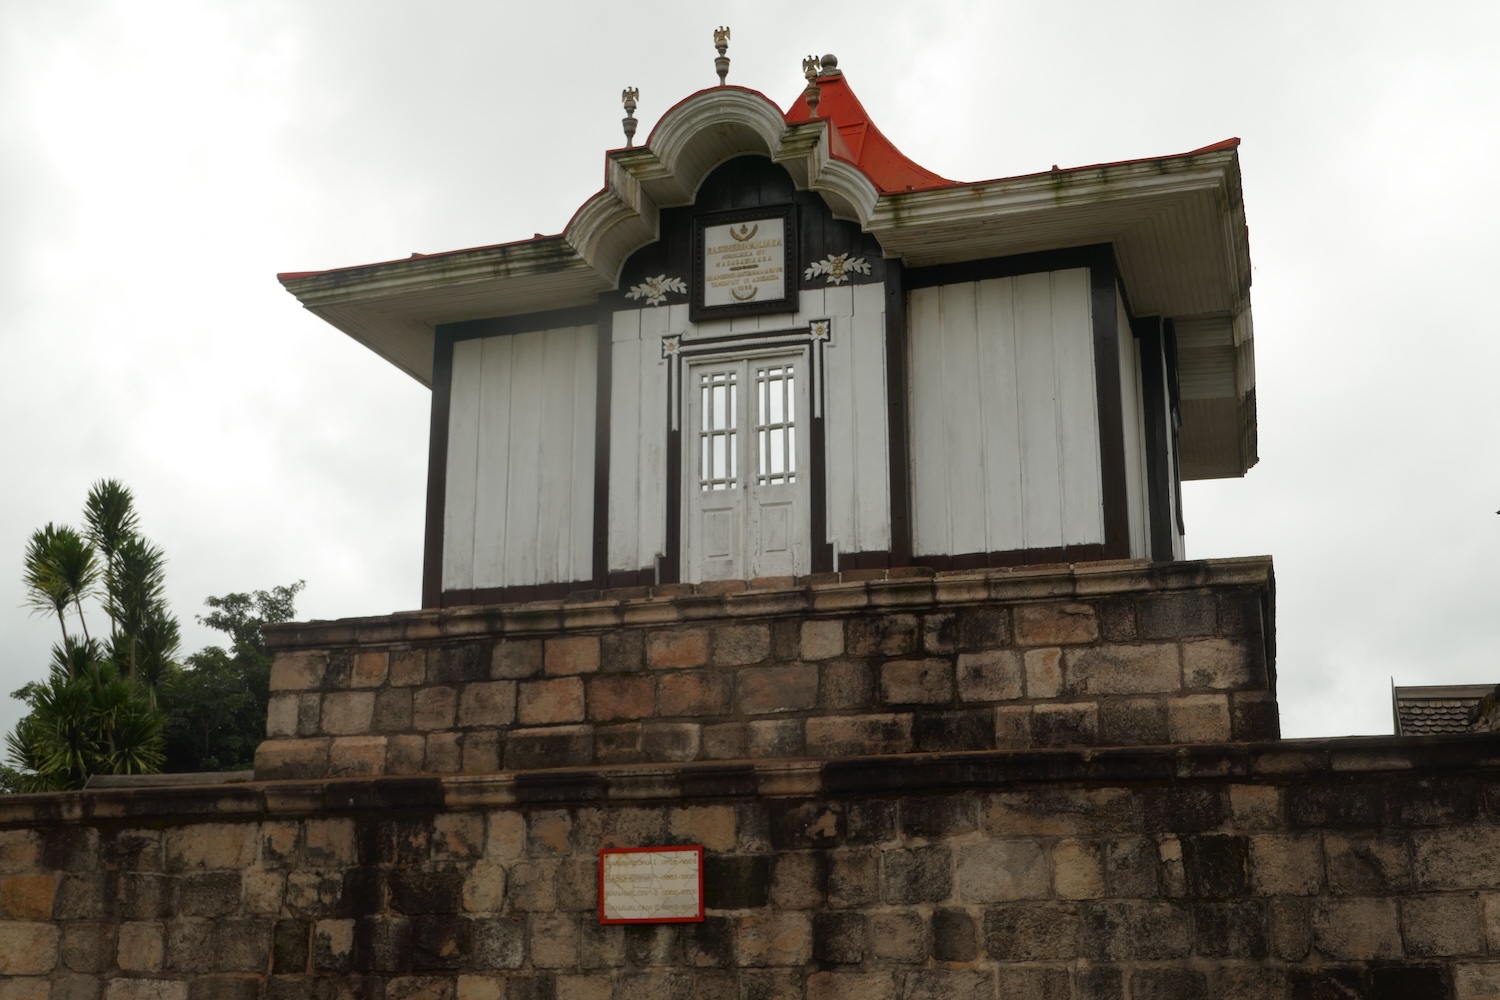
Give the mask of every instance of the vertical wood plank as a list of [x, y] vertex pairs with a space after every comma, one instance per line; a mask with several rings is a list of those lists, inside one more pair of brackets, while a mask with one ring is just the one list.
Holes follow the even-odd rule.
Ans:
[[481, 341], [460, 341], [454, 345], [448, 432], [448, 459], [445, 480], [445, 500], [442, 587], [445, 591], [471, 589], [473, 584], [476, 465], [477, 461]]
[[[609, 571], [614, 572], [638, 570], [639, 486], [641, 467], [642, 420], [640, 411], [642, 346], [639, 340], [639, 314], [617, 312], [615, 316], [616, 338], [613, 345], [611, 412], [609, 507]], [[633, 318], [635, 339], [622, 339], [620, 318], [627, 315]]]
[[666, 332], [666, 317], [662, 311], [643, 311], [641, 323], [639, 378], [639, 428], [640, 454], [638, 487], [635, 568], [648, 569], [654, 565], [657, 554], [666, 552], [666, 519], [668, 362], [661, 357], [661, 338]]
[[854, 439], [853, 487], [854, 535], [848, 545], [841, 543], [841, 551], [889, 551], [891, 547], [887, 375], [886, 371], [884, 298], [883, 291], [879, 297], [856, 298], [856, 310], [848, 343], [854, 361], [847, 419], [853, 429]]
[[969, 282], [941, 287], [942, 361], [943, 390], [940, 398], [944, 416], [949, 517], [949, 554], [988, 551], [983, 460], [984, 448], [982, 420], [976, 419], [981, 388], [977, 378], [978, 352], [977, 282]]
[[834, 345], [824, 350], [824, 410], [827, 540], [836, 546], [839, 553], [855, 551], [857, 537], [855, 507], [859, 501], [856, 479], [856, 436], [859, 431], [853, 404], [857, 393], [855, 346], [851, 331], [845, 329], [841, 338], [835, 322]]
[[486, 588], [504, 585], [505, 518], [509, 472], [510, 427], [509, 422], [512, 336], [499, 336], [468, 342], [480, 347], [479, 365], [480, 395], [477, 418], [478, 440], [474, 497], [474, 551], [472, 588]]
[[946, 500], [947, 452], [944, 434], [941, 286], [913, 290], [910, 295], [909, 350], [911, 396], [909, 411], [911, 423], [912, 508], [911, 512], [913, 552], [919, 555], [948, 553], [948, 513]]
[[546, 335], [545, 331], [531, 331], [513, 336], [509, 419], [512, 430], [505, 513], [505, 550], [502, 563], [503, 585], [526, 585], [537, 583], [537, 521], [541, 457], [541, 441]]
[[1130, 330], [1123, 299], [1117, 295], [1116, 317], [1119, 337], [1119, 373], [1121, 388], [1121, 405], [1124, 436], [1130, 554], [1133, 559], [1149, 557], [1149, 516], [1145, 469], [1145, 455], [1140, 384], [1140, 360], [1138, 344]]
[[1059, 388], [1058, 418], [1062, 476], [1061, 506], [1063, 526], [1061, 544], [1103, 543], [1104, 539], [1096, 364], [1094, 355], [1093, 316], [1089, 270], [1073, 269], [1051, 274], [1057, 383]]
[[541, 382], [541, 412], [536, 503], [536, 529], [534, 535], [534, 562], [536, 574], [531, 583], [556, 582], [567, 579], [566, 566], [570, 560], [568, 530], [572, 522], [572, 471], [575, 463], [573, 424], [575, 409], [574, 393], [577, 363], [576, 328], [562, 328], [544, 331]]
[[575, 352], [572, 419], [573, 423], [571, 490], [571, 524], [567, 527], [569, 556], [561, 567], [561, 581], [575, 581], [594, 577], [592, 560], [594, 519], [595, 419], [597, 400], [597, 326], [579, 326], [573, 332]]
[[444, 529], [446, 509], [446, 488], [454, 339], [444, 327], [440, 326], [435, 330], [431, 408], [429, 422], [429, 445], [423, 551], [422, 604], [423, 609], [438, 608], [442, 605]]
[[985, 496], [987, 507], [988, 551], [1008, 551], [1025, 547], [1022, 513], [1023, 507], [1022, 470], [1016, 341], [1014, 278], [1004, 278], [979, 281], [978, 314], [980, 318], [979, 357], [977, 368], [981, 388], [977, 405], [985, 430]]
[[1061, 501], [1062, 458], [1059, 446], [1059, 392], [1054, 354], [1054, 325], [1051, 275], [1045, 272], [1017, 276], [1014, 280], [1016, 328], [1017, 378], [1021, 431], [1023, 522], [1026, 548], [1050, 548], [1063, 544]]

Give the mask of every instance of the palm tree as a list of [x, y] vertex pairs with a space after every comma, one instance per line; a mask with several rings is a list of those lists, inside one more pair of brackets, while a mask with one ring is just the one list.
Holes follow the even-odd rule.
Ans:
[[66, 611], [70, 603], [76, 611], [87, 642], [89, 635], [82, 607], [83, 598], [93, 596], [100, 576], [99, 567], [94, 547], [77, 532], [68, 526], [55, 526], [50, 523], [34, 533], [28, 544], [24, 561], [23, 580], [28, 592], [28, 603], [35, 611], [56, 613], [66, 646], [73, 643], [66, 629]]
[[129, 669], [128, 676], [133, 680], [136, 676], [142, 638], [150, 623], [155, 619], [167, 617], [164, 599], [164, 555], [161, 549], [135, 534], [121, 543], [115, 554], [115, 566], [107, 581], [106, 608], [117, 628], [116, 654], [123, 658]]
[[[138, 535], [139, 519], [134, 509], [132, 492], [117, 480], [98, 480], [92, 486], [86, 500], [84, 513], [89, 537], [104, 557], [106, 578], [117, 572], [117, 555], [124, 544]], [[106, 606], [106, 611], [111, 614], [111, 629], [112, 637], [119, 633], [119, 624]]]

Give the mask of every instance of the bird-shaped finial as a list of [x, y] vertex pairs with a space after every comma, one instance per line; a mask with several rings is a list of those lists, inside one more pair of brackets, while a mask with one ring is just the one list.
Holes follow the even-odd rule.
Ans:
[[726, 26], [720, 26], [713, 31], [714, 42], [718, 55], [715, 60], [715, 67], [721, 87], [725, 83], [729, 67], [730, 61], [726, 54], [728, 42], [730, 38], [730, 28]]
[[815, 55], [811, 55], [803, 59], [804, 76], [808, 83], [803, 96], [810, 110], [810, 116], [814, 118], [818, 116], [817, 110], [820, 99], [820, 89], [816, 83], [821, 65], [820, 59]]
[[633, 138], [636, 132], [637, 121], [634, 115], [640, 91], [635, 87], [627, 87], [622, 92], [622, 101], [626, 114], [622, 122], [627, 148], [633, 146]]

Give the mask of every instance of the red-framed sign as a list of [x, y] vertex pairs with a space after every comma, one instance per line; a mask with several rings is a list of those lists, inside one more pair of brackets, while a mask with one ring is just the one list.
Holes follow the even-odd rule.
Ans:
[[704, 921], [703, 871], [704, 847], [699, 845], [599, 849], [599, 923], [606, 924], [698, 922]]

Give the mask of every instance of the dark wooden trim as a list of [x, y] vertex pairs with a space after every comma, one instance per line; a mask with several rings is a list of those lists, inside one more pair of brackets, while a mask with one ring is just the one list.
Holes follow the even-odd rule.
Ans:
[[1062, 270], [1081, 267], [1094, 268], [1100, 260], [1108, 260], [1113, 271], [1113, 250], [1109, 244], [1094, 244], [1085, 246], [915, 268], [905, 268], [905, 290], [1005, 277], [1038, 272]]
[[602, 296], [596, 308], [597, 337], [596, 380], [596, 405], [592, 537], [592, 573], [596, 587], [606, 587], [608, 572], [608, 516], [611, 438], [612, 366], [612, 333], [613, 313]]
[[594, 581], [567, 582], [442, 591], [440, 607], [447, 608], [512, 604], [543, 600], [551, 601], [563, 599], [576, 592], [592, 590], [595, 586]]
[[936, 571], [955, 571], [988, 568], [998, 568], [1098, 561], [1105, 558], [1105, 546], [1095, 543], [1070, 546], [954, 554], [950, 555], [921, 555], [912, 557], [911, 565], [928, 567]]
[[435, 331], [429, 440], [429, 460], [427, 484], [422, 587], [422, 608], [439, 608], [442, 597], [442, 573], [449, 420], [453, 364], [453, 340], [441, 326]]
[[[680, 381], [685, 375], [680, 366], [675, 374], [668, 372], [669, 390], [666, 395], [664, 416], [668, 427], [666, 463], [667, 493], [666, 500], [666, 542], [661, 564], [654, 575], [659, 577], [658, 583], [676, 583], [681, 581], [683, 484], [682, 459], [682, 429], [672, 429], [672, 411], [674, 404], [680, 407], [687, 391]], [[673, 377], [679, 379], [678, 399], [674, 400], [670, 387]], [[680, 360], [672, 357], [668, 364], [681, 366]]]
[[1167, 388], [1165, 351], [1161, 317], [1132, 318], [1132, 331], [1139, 343], [1141, 362], [1142, 405], [1145, 427], [1151, 559], [1168, 562], [1174, 555], [1171, 492], [1171, 461], [1170, 402]]
[[453, 341], [473, 339], [576, 326], [594, 325], [599, 322], [600, 311], [598, 305], [582, 305], [545, 311], [445, 324], [438, 326], [438, 331], [446, 333]]
[[887, 386], [887, 413], [890, 531], [889, 566], [905, 566], [911, 564], [912, 534], [909, 513], [910, 498], [909, 413], [907, 277], [910, 273], [898, 259], [886, 260], [885, 298], [884, 307]]
[[[826, 417], [813, 417], [810, 423], [809, 458], [809, 503], [810, 573], [833, 572], [833, 549], [827, 538]], [[809, 379], [810, 394], [823, 392], [824, 387]], [[812, 345], [808, 353], [809, 375], [814, 367], [812, 353], [818, 346]]]
[[1178, 535], [1185, 535], [1185, 529], [1181, 485], [1182, 481], [1180, 455], [1181, 398], [1178, 371], [1178, 343], [1173, 319], [1166, 319], [1163, 326], [1164, 344], [1170, 405], [1170, 424], [1173, 485]]
[[839, 553], [837, 570], [841, 572], [846, 571], [889, 568], [893, 565], [891, 551], [868, 551], [864, 552]]
[[1091, 304], [1104, 528], [1103, 559], [1122, 559], [1130, 556], [1128, 492], [1126, 473], [1117, 296], [1117, 271], [1112, 252], [1106, 247], [1095, 250], [1090, 266]]

